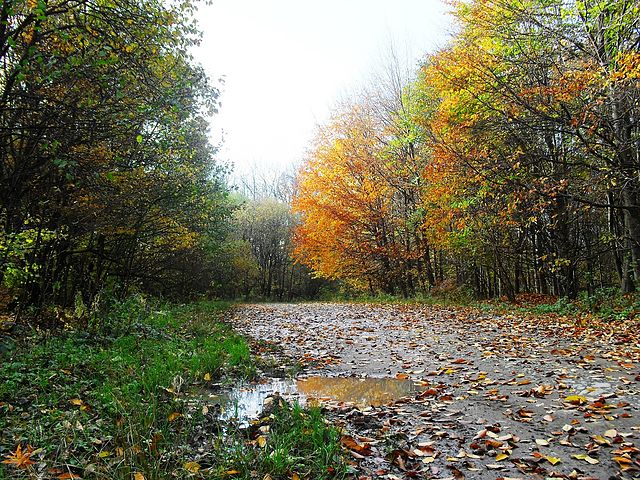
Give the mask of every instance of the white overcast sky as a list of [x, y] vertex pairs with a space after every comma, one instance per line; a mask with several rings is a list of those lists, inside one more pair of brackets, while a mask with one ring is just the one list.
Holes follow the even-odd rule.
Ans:
[[213, 79], [225, 76], [221, 112], [212, 121], [212, 141], [216, 141], [224, 130], [224, 144], [219, 157], [234, 164], [236, 179], [257, 169], [259, 173], [285, 170], [300, 163], [317, 124], [327, 120], [332, 107], [340, 97], [358, 89], [380, 67], [385, 53], [391, 46], [412, 64], [445, 44], [450, 28], [450, 20], [446, 13], [449, 8], [442, 0], [213, 0], [211, 4], [200, 8], [199, 23], [204, 35], [202, 43], [195, 53], [197, 59]]

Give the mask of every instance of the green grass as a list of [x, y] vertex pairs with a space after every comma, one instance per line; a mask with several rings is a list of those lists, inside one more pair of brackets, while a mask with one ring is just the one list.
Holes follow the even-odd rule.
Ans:
[[267, 454], [260, 457], [260, 470], [280, 478], [290, 478], [291, 474], [296, 473], [302, 478], [326, 479], [331, 478], [343, 478], [346, 472], [345, 464], [340, 460], [340, 434], [337, 429], [326, 424], [319, 408], [302, 409], [298, 404], [292, 406], [285, 404], [278, 409], [270, 426], [270, 436], [265, 447]]
[[19, 445], [36, 449], [29, 459], [36, 463], [23, 468], [0, 463], [0, 479], [55, 478], [69, 474], [94, 479], [156, 480], [174, 478], [251, 479], [269, 474], [273, 480], [290, 479], [295, 472], [302, 478], [343, 478], [346, 470], [340, 452], [339, 431], [326, 423], [318, 409], [306, 410], [283, 403], [267, 418], [262, 420], [268, 442], [262, 446], [255, 440], [260, 433], [255, 426], [247, 431], [231, 424], [214, 429], [203, 408], [208, 401], [192, 393], [204, 390], [209, 382], [233, 382], [255, 376], [257, 369], [246, 340], [220, 319], [230, 305], [222, 302], [203, 302], [180, 306], [161, 306], [137, 295], [122, 302], [109, 301], [80, 328], [76, 327], [57, 333], [21, 328], [0, 344], [7, 346], [0, 352], [0, 459], [8, 459]]
[[[180, 307], [151, 307], [146, 315], [136, 314], [135, 321], [123, 319], [89, 327], [90, 332], [75, 330], [55, 334], [23, 330], [10, 350], [3, 354], [0, 375], [0, 456], [6, 457], [19, 444], [41, 449], [32, 459], [45, 461], [47, 468], [94, 478], [130, 478], [134, 472], [142, 472], [147, 479], [165, 478], [168, 471], [180, 461], [171, 446], [188, 441], [191, 419], [184, 416], [171, 420], [171, 413], [183, 413], [186, 408], [183, 400], [172, 392], [195, 381], [202, 382], [205, 374], [216, 380], [223, 376], [250, 377], [255, 373], [255, 367], [246, 341], [218, 319], [228, 305], [210, 302]], [[36, 473], [4, 464], [0, 469], [0, 478], [28, 478]]]
[[[249, 429], [251, 433], [248, 439], [242, 439], [241, 435], [222, 437], [218, 438], [219, 446], [216, 450], [218, 454], [213, 462], [213, 467], [203, 470], [204, 477], [219, 480], [231, 478], [246, 480], [258, 478], [263, 479], [267, 474], [274, 480], [289, 480], [297, 476], [301, 479], [345, 479], [349, 470], [340, 446], [341, 434], [337, 428], [327, 423], [319, 408], [315, 407], [305, 409], [296, 404], [292, 405], [280, 399], [280, 405], [268, 416], [258, 421]], [[259, 440], [262, 436], [264, 443]]]

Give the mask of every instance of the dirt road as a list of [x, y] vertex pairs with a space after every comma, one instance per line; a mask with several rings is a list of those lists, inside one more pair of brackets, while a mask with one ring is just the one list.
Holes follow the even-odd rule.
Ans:
[[375, 407], [334, 402], [327, 403], [329, 418], [345, 429], [344, 444], [352, 456], [357, 478], [453, 478], [506, 479], [512, 478], [640, 479], [640, 348], [637, 329], [577, 328], [570, 319], [505, 316], [465, 309], [451, 309], [416, 306], [380, 306], [356, 304], [269, 304], [242, 306], [235, 311], [232, 320], [237, 328], [258, 341], [278, 344], [285, 355], [305, 365], [303, 375], [386, 377], [413, 380], [420, 387], [416, 392], [393, 403]]

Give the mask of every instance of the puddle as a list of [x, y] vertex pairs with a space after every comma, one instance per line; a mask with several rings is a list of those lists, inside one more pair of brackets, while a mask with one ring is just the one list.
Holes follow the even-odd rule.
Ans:
[[354, 403], [360, 406], [379, 406], [418, 392], [423, 389], [409, 380], [401, 380], [393, 378], [321, 377], [317, 376], [299, 379], [296, 384], [299, 393], [308, 398], [314, 398], [322, 400], [331, 400]]
[[329, 400], [352, 403], [362, 406], [379, 406], [419, 392], [423, 389], [411, 381], [392, 378], [325, 377], [319, 376], [313, 376], [297, 379], [270, 379], [266, 382], [258, 384], [245, 385], [217, 394], [209, 394], [208, 398], [211, 403], [220, 405], [221, 409], [220, 418], [224, 420], [235, 418], [244, 423], [248, 419], [257, 417], [263, 409], [263, 404], [265, 399], [276, 392], [289, 401], [296, 401], [302, 405], [308, 404], [318, 400], [325, 401]]

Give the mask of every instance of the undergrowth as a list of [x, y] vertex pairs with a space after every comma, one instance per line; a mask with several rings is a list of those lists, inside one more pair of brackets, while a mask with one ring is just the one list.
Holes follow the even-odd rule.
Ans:
[[[182, 415], [185, 406], [173, 393], [195, 382], [205, 383], [229, 375], [236, 377], [250, 377], [256, 371], [246, 341], [220, 321], [220, 315], [229, 305], [213, 302], [174, 307], [149, 304], [142, 296], [122, 302], [112, 302], [109, 313], [88, 323], [84, 331], [74, 329], [55, 333], [24, 329], [12, 333], [12, 342], [2, 355], [2, 369], [0, 373], [0, 456], [15, 462], [0, 467], [0, 478], [131, 478], [136, 472], [148, 479], [164, 478], [181, 463], [174, 445], [187, 442], [193, 418]], [[19, 444], [25, 452], [30, 447], [34, 449], [24, 460], [23, 465], [16, 465], [15, 451]]]
[[[9, 336], [0, 334], [0, 432], [0, 479], [68, 479], [72, 478], [154, 480], [170, 478], [257, 478], [287, 479], [294, 478], [343, 478], [345, 469], [340, 451], [338, 430], [326, 423], [318, 409], [307, 410], [284, 403], [260, 423], [266, 434], [222, 424], [206, 410], [214, 406], [198, 392], [209, 392], [212, 384], [229, 383], [254, 377], [257, 371], [256, 362], [245, 339], [233, 331], [221, 318], [230, 305], [223, 302], [203, 302], [179, 306], [159, 305], [139, 295], [122, 301], [104, 299], [89, 312], [82, 305], [66, 316], [68, 323], [63, 330], [54, 331], [16, 326]], [[255, 440], [258, 434], [266, 440]]]
[[574, 299], [537, 294], [517, 294], [515, 302], [509, 302], [504, 298], [500, 298], [485, 300], [474, 300], [471, 292], [463, 289], [439, 289], [427, 294], [420, 294], [410, 297], [385, 294], [369, 295], [365, 294], [357, 295], [334, 295], [330, 298], [323, 299], [323, 301], [334, 301], [356, 303], [391, 304], [395, 305], [406, 304], [412, 304], [445, 307], [473, 307], [483, 311], [503, 313], [532, 314], [540, 315], [551, 314], [573, 318], [578, 322], [586, 322], [589, 317], [604, 321], [622, 321], [636, 318], [640, 316], [640, 293], [623, 294], [616, 288], [601, 288], [590, 293], [582, 292]]
[[538, 315], [553, 314], [575, 319], [578, 323], [585, 323], [591, 318], [607, 322], [616, 322], [638, 318], [640, 314], [640, 293], [622, 294], [617, 288], [602, 288], [591, 293], [581, 292], [576, 299], [570, 299], [566, 297], [555, 297], [539, 295], [519, 295], [515, 304], [500, 300], [478, 302], [474, 305], [485, 311], [505, 311], [523, 314], [534, 314]]

